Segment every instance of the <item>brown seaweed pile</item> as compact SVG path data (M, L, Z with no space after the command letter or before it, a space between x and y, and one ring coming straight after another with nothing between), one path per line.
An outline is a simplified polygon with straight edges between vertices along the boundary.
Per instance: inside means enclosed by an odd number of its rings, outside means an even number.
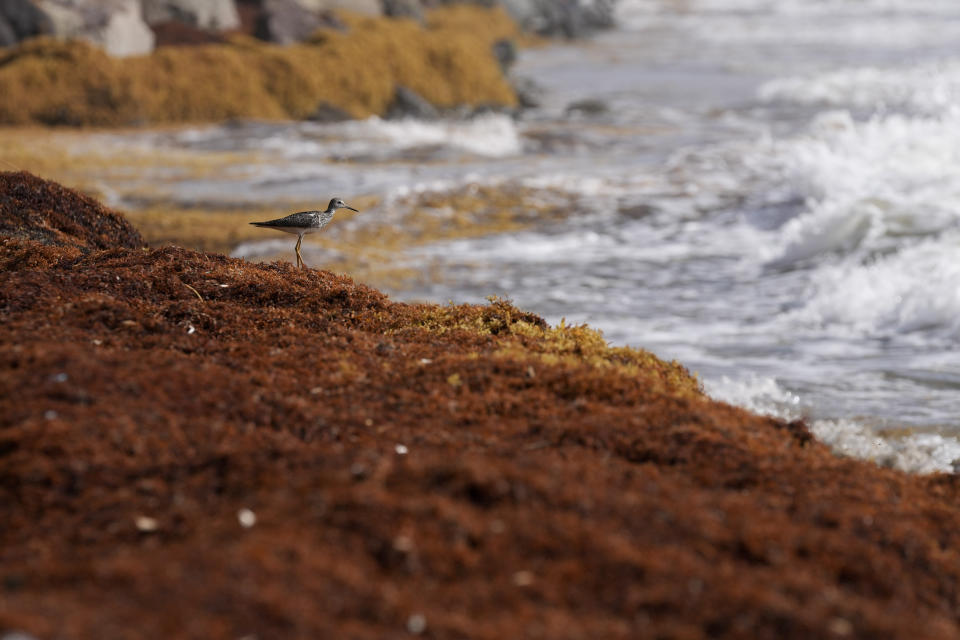
M167 46L147 56L115 59L90 44L37 38L0 54L0 125L132 126L149 123L214 122L232 118L307 119L324 102L357 117L386 113L398 86L409 87L437 106L476 105L516 105L516 97L490 49L497 39L521 36L518 28L504 10L455 5L431 11L425 27L409 19L374 18L343 14L349 31L323 30L313 42L280 47L238 35L226 42L192 46Z
M45 244L86 250L116 248L141 248L145 243L140 234L119 214L107 209L90 197L24 172L0 173L0 237L29 239Z
M485 306L402 305L344 276L278 263L264 265L171 247L141 248L129 227L118 227L115 247L102 248L103 229L93 213L113 217L83 196L24 174L1 175L4 226L0 244L0 631L21 630L42 638L320 638L812 638L960 638L960 491L952 476L918 477L835 456L798 424L764 418L708 399L684 369L639 350L610 348L587 327L550 326L498 299Z

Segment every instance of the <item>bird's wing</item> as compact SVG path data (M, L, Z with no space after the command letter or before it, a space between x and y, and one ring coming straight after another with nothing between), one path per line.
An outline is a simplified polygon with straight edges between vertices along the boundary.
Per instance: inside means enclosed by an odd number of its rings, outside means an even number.
M292 214L282 218L263 222L258 222L250 223L258 226L285 227L302 227L311 225L315 217L318 212L314 211L306 211Z

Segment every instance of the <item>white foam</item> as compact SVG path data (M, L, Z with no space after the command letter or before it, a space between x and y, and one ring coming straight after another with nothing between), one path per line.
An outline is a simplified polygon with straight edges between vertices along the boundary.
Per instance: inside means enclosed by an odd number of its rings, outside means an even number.
M312 125L309 132L317 137L313 140L298 139L299 147L290 147L287 140L281 141L281 146L295 154L320 155L355 155L365 153L381 155L392 150L401 150L434 145L456 149L480 156L497 158L518 154L522 149L521 140L514 121L509 116L501 114L487 114L464 120L442 120L426 121L413 119L385 120L378 117L332 125Z
M703 381L705 391L712 398L762 414L790 420L800 418L802 414L801 400L799 396L781 387L774 378L754 375L735 378L724 375L718 379L708 379Z
M856 123L845 110L820 114L805 132L791 138L759 141L751 147L738 147L742 160L720 164L720 170L738 177L759 199L774 202L791 199L799 203L798 212L778 228L768 231L765 241L742 244L754 261L780 269L809 268L809 286L798 307L781 315L785 329L804 327L878 337L924 332L951 339L960 338L960 232L960 144L960 116L952 113L937 117L885 116Z
M902 438L886 438L854 420L824 420L812 422L811 428L815 436L838 453L852 457L874 461L878 464L914 473L956 472L955 462L960 462L960 442L957 438L928 433L913 434Z
M872 461L880 465L915 473L956 472L955 463L960 463L960 442L957 438L930 433L918 433L899 438L885 437L863 422L850 419L836 420L814 420L808 423L815 437L840 455ZM804 408L800 397L782 387L773 377L747 376L735 379L728 377L704 381L705 390L713 398L760 414L788 420L803 418Z
M178 145L208 146L276 153L287 159L303 159L324 160L356 156L389 157L391 152L433 146L457 150L483 157L497 158L515 155L522 151L522 141L512 117L502 114L490 113L467 119L441 119L426 121L414 119L384 120L376 116L363 120L332 123L299 122L282 126L252 123L238 130L222 126L206 127L179 131L171 139Z
M832 72L780 78L765 83L759 90L761 100L864 109L875 111L900 110L935 116L952 113L960 103L960 61L939 61L900 68L881 68L868 67L836 70Z
M388 121L377 118L371 118L364 123L374 135L387 140L398 149L437 144L464 150L477 155L488 157L503 157L519 153L523 147L514 121L508 116L500 114L487 114L467 120L441 120L429 122L411 119Z
M845 112L832 112L819 116L804 135L759 145L745 163L768 179L770 192L780 199L785 191L806 202L806 212L790 220L763 251L762 258L777 266L784 266L831 252L882 249L893 238L934 234L960 222L960 146L960 117L952 115L936 118L917 118L895 115L857 123Z
M629 29L642 29L666 23L671 26L684 25L705 42L726 43L829 45L860 46L874 44L888 49L913 47L920 43L950 43L960 30L955 18L960 16L960 7L952 0L918 0L907 2L903 0L770 0L686 0L681 4L640 0L621 0L617 7L618 23Z
M787 316L809 325L847 327L855 332L878 337L922 331L936 334L943 338L960 338L960 234L950 233L941 238L926 240L892 254L862 263L849 261L818 269L813 275L810 294L805 306Z

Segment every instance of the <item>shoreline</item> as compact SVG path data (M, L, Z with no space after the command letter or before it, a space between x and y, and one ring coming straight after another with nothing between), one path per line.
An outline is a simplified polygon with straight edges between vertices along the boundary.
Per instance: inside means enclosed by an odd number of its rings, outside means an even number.
M405 87L436 108L496 106L509 109L517 106L517 97L494 53L494 43L503 40L531 42L504 9L461 5L430 10L422 24L407 18L372 17L346 12L337 13L347 32L322 27L309 41L280 46L240 34L229 36L222 43L163 47L146 55L114 59L96 46L80 40L60 41L41 36L0 51L0 85L6 89L0 99L0 126L42 125L76 127L118 127L213 123L236 118L289 119L361 118L387 114L395 105L398 88Z

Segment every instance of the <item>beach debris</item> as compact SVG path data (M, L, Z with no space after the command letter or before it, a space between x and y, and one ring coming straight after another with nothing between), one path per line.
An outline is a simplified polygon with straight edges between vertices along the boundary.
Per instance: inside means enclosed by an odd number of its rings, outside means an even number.
M145 533L151 533L157 531L159 528L159 521L155 518L141 515L135 518L135 525L138 531Z
M409 616L406 625L407 630L410 634L419 635L423 633L427 627L426 617L420 613L414 613Z
M534 580L534 576L532 572L525 570L514 572L512 579L515 585L521 587L526 587L531 585Z
M242 508L237 513L237 517L238 521L243 528L251 528L257 523L257 515L251 510L247 508Z
M188 284L184 283L184 286L192 291L197 297L199 299L203 302L203 298L201 295L195 288Z
M398 535L393 541L393 548L398 551L405 553L411 553L414 549L414 541L410 536L404 535Z

